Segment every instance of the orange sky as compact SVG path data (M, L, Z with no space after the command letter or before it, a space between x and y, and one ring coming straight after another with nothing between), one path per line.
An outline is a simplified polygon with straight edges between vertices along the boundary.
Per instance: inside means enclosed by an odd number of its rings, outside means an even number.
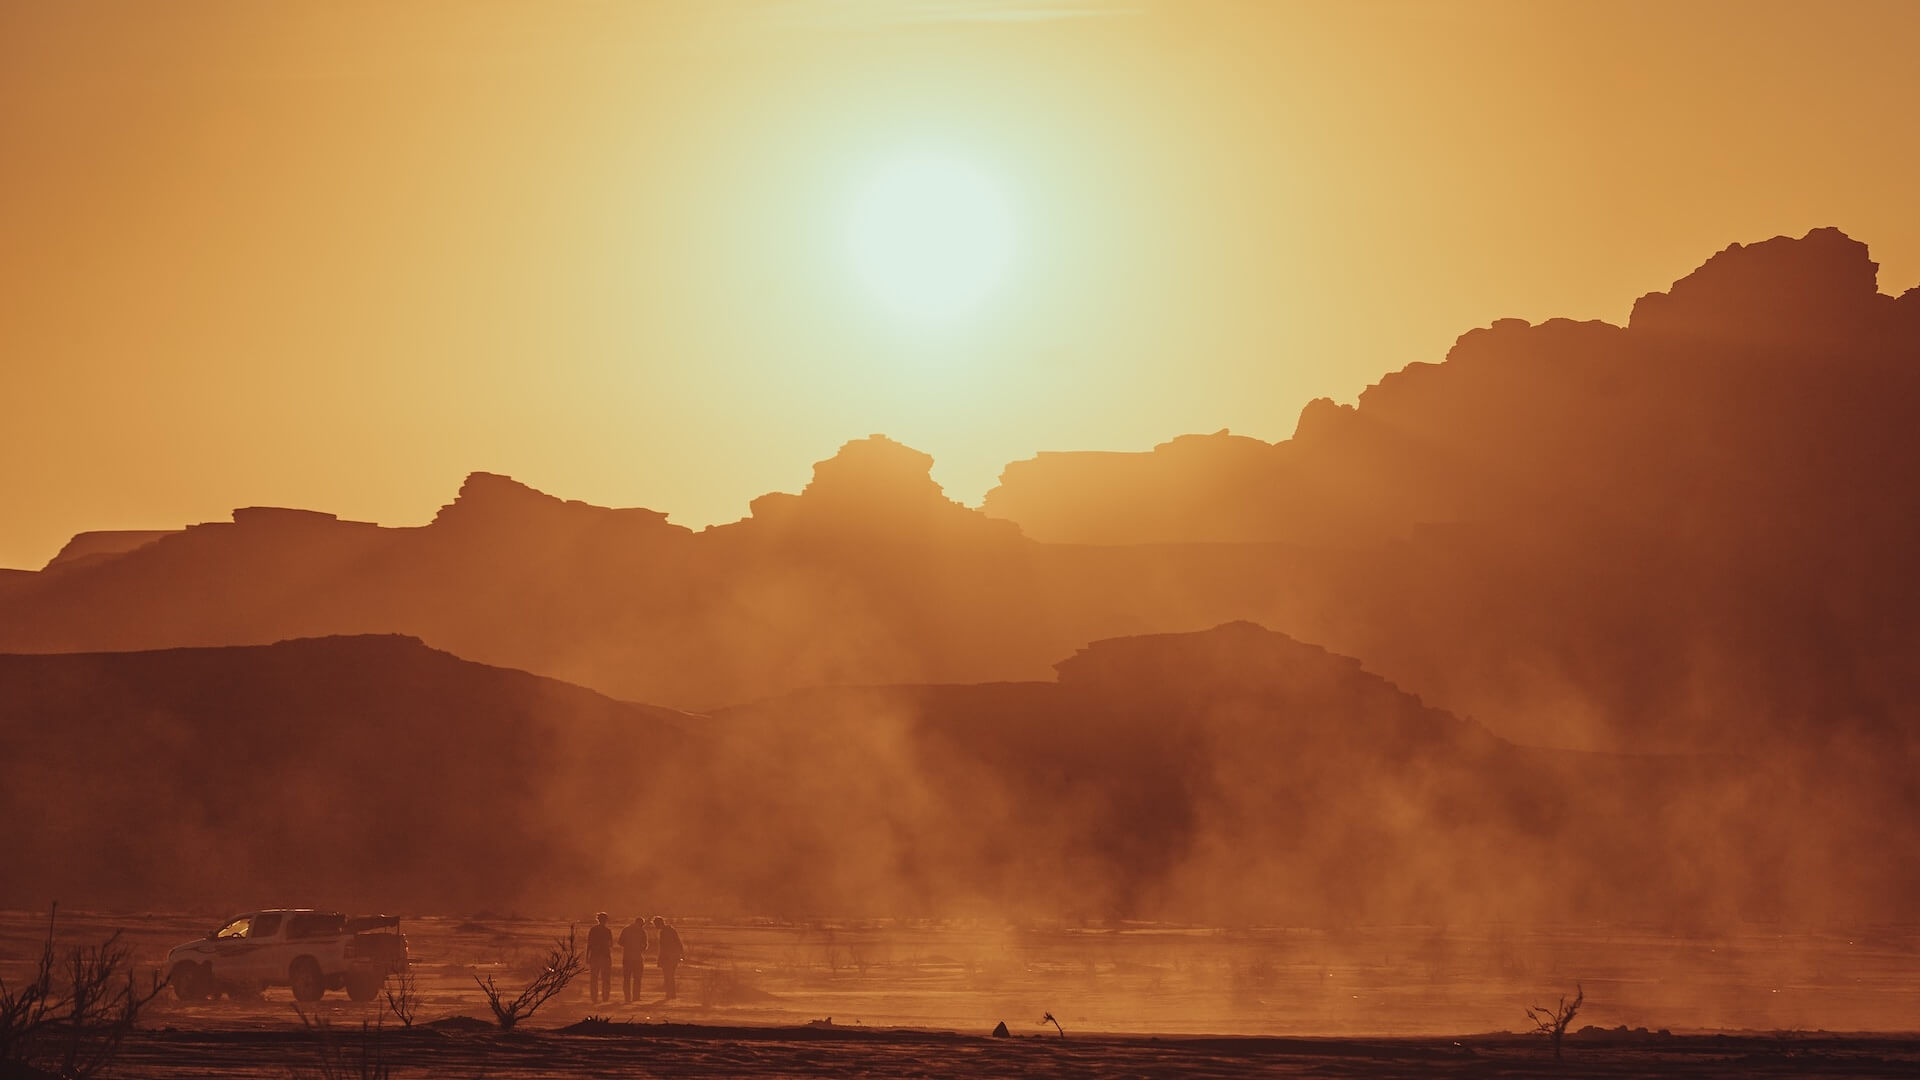
M933 454L949 494L975 503L1005 463L1043 449L1142 449L1179 433L1221 429L1281 439L1312 396L1349 400L1387 370L1440 358L1459 332L1503 316L1623 319L1634 297L1676 279L1723 245L1833 224L1872 244L1886 292L1920 283L1919 3L1447 3L1259 4L800 0L754 3L335 3L0 3L0 566L38 567L79 529L173 527L251 504L299 505L397 525L424 522L470 469L502 471L566 498L659 508L689 526L741 517L751 496L797 487L845 439L881 431ZM934 327L902 324L861 290L841 242L850 197L904 149L924 145L962 159L1006 196L1015 248L992 295L966 317Z

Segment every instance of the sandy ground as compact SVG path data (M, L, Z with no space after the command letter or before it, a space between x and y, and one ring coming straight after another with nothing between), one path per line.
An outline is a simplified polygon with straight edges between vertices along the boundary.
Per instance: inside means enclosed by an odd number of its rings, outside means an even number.
M334 991L316 1010L331 1028L324 1040L304 1031L285 987L208 1003L156 1002L123 1053L117 1076L316 1076L323 1056L377 1052L398 1076L819 1075L1391 1075L1920 1075L1920 1035L1826 1035L1830 1032L1920 1031L1920 926L1837 933L1753 927L1713 935L1511 927L1215 930L1134 926L1116 929L930 924L840 926L715 925L679 920L689 951L677 1001L662 1001L657 968L648 968L640 1002L592 1003L583 979L511 1035L492 1031L475 972L517 987L565 923L551 919L415 917L405 919L421 1001L413 1030ZM60 942L82 944L123 928L142 966L158 966L167 949L220 923L221 914L151 916L61 912ZM1524 1036L1524 1006L1568 994L1579 982L1587 1000L1573 1035L1558 1068L1540 1038ZM14 979L37 950L45 913L0 912L0 974ZM1059 1018L1066 1040L1038 1020L1047 1011ZM1002 1020L1016 1038L985 1037Z
M1920 1039L1850 1037L1684 1036L1632 1044L1571 1043L1557 1064L1537 1039L1502 1037L1367 1040L1094 1036L1000 1040L971 1035L900 1030L817 1033L808 1028L741 1029L643 1025L628 1033L598 1035L545 1032L508 1036L423 1030L380 1033L373 1053L399 1077L700 1076L954 1076L1026 1077L1184 1076L1509 1077L1760 1076L1905 1077L1920 1075ZM120 1076L315 1076L323 1048L311 1040L261 1032L151 1033L133 1041L120 1061ZM349 1063L360 1060L359 1034L337 1037Z

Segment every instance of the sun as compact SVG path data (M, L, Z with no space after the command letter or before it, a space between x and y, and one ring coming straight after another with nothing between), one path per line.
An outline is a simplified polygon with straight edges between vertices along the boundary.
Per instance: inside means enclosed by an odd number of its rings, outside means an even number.
M853 279L863 297L893 319L916 327L950 327L977 315L1004 285L1015 256L1016 233L1013 209L1003 180L979 161L951 151L922 150L897 154L878 162L854 188L845 210L845 247Z

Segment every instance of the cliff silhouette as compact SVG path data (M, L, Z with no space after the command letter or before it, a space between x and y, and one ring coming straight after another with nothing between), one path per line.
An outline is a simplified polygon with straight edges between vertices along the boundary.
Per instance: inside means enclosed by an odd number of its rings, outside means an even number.
M671 896L692 910L782 916L1002 914L1035 919L1145 917L1304 924L1492 918L1629 917L1706 926L1712 918L1886 914L1915 882L1915 847L1786 805L1779 767L1764 760L1600 755L1519 747L1404 692L1350 659L1244 622L1203 631L1097 641L1060 662L1051 682L810 689L701 716L619 702L575 686L467 661L395 635L296 640L266 646L0 658L0 814L37 825L8 832L0 902L229 908L284 900L442 911L579 906L609 895Z
M12 585L13 598L0 615L0 647L33 652L265 643L291 637L404 632L471 658L530 669L632 697L686 705L735 700L822 682L967 677L1018 663L993 639L1025 636L975 594L979 583L1004 593L1009 556L1024 546L1016 529L946 499L928 475L931 458L878 436L848 444L799 495L765 495L744 521L695 534L652 510L603 508L554 498L498 474L473 473L429 525L385 529L309 511L269 508L236 509L232 519L118 544L78 541L42 571Z
M1851 485L1864 478L1834 468L1848 463L1891 464L1915 453L1909 439L1889 439L1915 379L1911 361L1920 345L1920 287L1895 298L1877 292L1877 267L1863 244L1834 229L1815 229L1804 237L1728 247L1669 289L1639 298L1627 328L1599 322L1501 320L1461 337L1443 364L1414 363L1365 390L1354 407L1319 398L1303 408L1293 438L1272 444L1227 433L1179 437L1146 453L1048 453L1009 466L982 506L989 514L1018 522L1027 536L1047 542L1110 544L1262 541L1373 546L1431 524L1540 518L1544 508L1636 523L1679 508L1729 530L1751 523L1754 507L1743 499L1769 489L1809 487L1810 472L1829 471Z
M1669 289L1639 298L1628 324L1501 321L1462 336L1442 364L1415 363L1370 387L1353 407L1318 399L1304 408L1293 439L1271 444L1225 434L1180 437L1145 454L1049 454L1010 466L983 506L1042 542L1098 544L1274 543L1313 549L1314 572L1285 577L1293 606L1268 620L1358 656L1429 698L1485 719L1503 733L1608 746L1740 746L1777 737L1793 742L1912 732L1920 601L1905 553L1920 530L1920 507L1902 479L1920 470L1920 440L1909 418L1920 399L1920 289L1883 296L1866 246L1833 229L1727 248Z
M429 526L394 530L303 511L251 508L170 534L84 535L43 571L0 579L0 650L39 652L243 644L331 634L402 633L474 660L525 669L628 699L703 710L816 686L1044 679L1057 659L1091 640L1255 620L1361 659L1402 687L1517 742L1620 750L1803 751L1873 772L1913 756L1920 585L1905 569L1920 510L1902 482L1920 466L1920 442L1907 418L1920 396L1920 290L1882 296L1866 247L1831 228L1724 250L1668 290L1641 297L1628 324L1500 321L1462 336L1443 363L1417 363L1385 377L1351 406L1310 402L1292 439L1272 444L1226 434L1183 436L1146 454L1051 454L1013 465L979 511L949 500L931 478L928 455L879 436L848 442L800 493L762 496L742 521L693 533L656 512L561 501L500 476L476 472Z

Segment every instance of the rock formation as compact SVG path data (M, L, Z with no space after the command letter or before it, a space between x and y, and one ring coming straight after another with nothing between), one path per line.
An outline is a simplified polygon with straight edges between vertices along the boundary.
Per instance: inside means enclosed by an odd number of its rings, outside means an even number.
M1417 363L1385 376L1352 406L1309 402L1291 439L1271 444L1225 433L1179 437L1146 454L1048 455L1012 465L981 513L944 497L926 455L879 436L853 441L822 463L802 493L763 496L744 521L692 533L645 509L614 510L554 499L503 477L476 473L430 526L390 530L289 511L254 510L138 543L117 541L49 571L0 580L0 649L39 651L258 643L326 633L406 633L473 659L531 670L632 698L700 708L813 686L1044 678L1057 658L1098 637L1189 630L1247 618L1356 657L1414 694L1516 740L1566 746L1730 750L1905 737L1920 699L1920 580L1906 570L1920 511L1903 478L1920 474L1920 290L1885 297L1865 247L1830 229L1725 250L1664 292L1642 297L1627 328L1596 322L1501 320L1461 336L1443 363Z
M406 637L369 636L295 640L264 646L0 658L0 815L36 823L1 840L0 904L32 908L55 896L78 907L243 907L287 896L322 905L464 912L482 907L579 908L640 890L713 915L829 916L982 914L1023 919L1145 918L1331 926L1497 918L1673 921L1904 915L1920 865L1914 816L1889 813L1885 792L1851 776L1842 796L1807 786L1777 759L1593 755L1517 747L1401 691L1354 660L1247 623L1095 642L1060 663L1057 681L812 689L703 717L621 702L560 682L462 660Z

